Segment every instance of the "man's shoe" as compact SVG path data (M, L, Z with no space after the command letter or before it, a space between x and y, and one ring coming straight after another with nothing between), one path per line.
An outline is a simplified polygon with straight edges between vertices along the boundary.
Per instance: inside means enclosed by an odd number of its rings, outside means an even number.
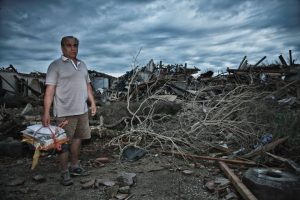
M68 186L73 184L73 180L71 179L69 171L66 171L61 173L61 178L60 183L64 186Z
M75 167L70 166L69 169L69 173L70 171L71 176L85 176L90 175L88 174L90 173L85 170L80 166L73 168Z

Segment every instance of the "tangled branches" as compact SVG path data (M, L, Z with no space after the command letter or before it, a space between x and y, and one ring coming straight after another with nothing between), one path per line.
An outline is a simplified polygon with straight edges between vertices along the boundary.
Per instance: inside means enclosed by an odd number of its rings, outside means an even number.
M160 99L155 99L151 97L145 98L137 109L133 111L129 109L130 97L127 100L128 105L127 107L132 116L130 123L124 133L112 139L109 144L118 144L121 151L129 145L133 145L148 149L151 147L158 147L164 150L175 150L179 152L184 152L188 150L203 151L221 141L237 146L250 147L267 128L264 124L261 113L265 112L266 107L261 105L266 104L265 97L270 93L264 92L259 92L258 88L247 85L217 85L203 87L196 91L194 97L190 100L176 100L181 106L182 109L175 115L171 115L167 113L157 113L157 107L161 101ZM155 95L161 93L164 89L165 85L156 91Z

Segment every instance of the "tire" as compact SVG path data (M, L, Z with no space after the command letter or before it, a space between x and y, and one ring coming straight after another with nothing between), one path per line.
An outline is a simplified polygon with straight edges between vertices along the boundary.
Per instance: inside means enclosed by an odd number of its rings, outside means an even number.
M286 172L279 170L274 169L256 168L251 168L247 170L242 179L243 183L248 187L259 200L294 200L299 199L300 191L300 180L299 176Z

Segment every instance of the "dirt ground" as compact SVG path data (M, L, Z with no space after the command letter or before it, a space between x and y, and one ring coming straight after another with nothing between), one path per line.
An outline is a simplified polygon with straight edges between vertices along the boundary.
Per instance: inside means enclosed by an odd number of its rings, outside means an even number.
M82 189L83 181L94 179L106 179L115 181L119 173L124 172L135 173L137 178L136 183L130 187L130 193L128 199L134 200L181 199L187 199L191 200L196 199L214 200L219 199L216 193L210 192L204 187L204 180L210 179L212 174L215 170L213 165L207 162L202 164L189 162L182 159L150 152L142 158L134 162L121 163L119 159L118 150L110 148L102 148L100 140L93 140L83 145L81 158L81 162L85 169L89 171L91 175L84 177L77 177L73 178L74 184L70 186L63 186L59 184L59 174L57 156L55 155L41 157L38 166L31 171L32 153L20 158L0 158L0 199L13 200L26 199L53 200L60 199L69 200L83 199L87 200L102 199L114 199L109 196L110 187L106 186L100 186L97 188L92 188ZM93 165L95 158L107 156L110 160L102 166ZM36 175L40 175L44 177L44 181L33 180ZM183 170L191 170L192 174L186 175Z

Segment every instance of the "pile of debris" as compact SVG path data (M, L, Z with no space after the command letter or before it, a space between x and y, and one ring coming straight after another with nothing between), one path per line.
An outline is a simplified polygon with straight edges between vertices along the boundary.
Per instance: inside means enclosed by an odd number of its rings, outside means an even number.
M126 99L128 112L132 115L124 130L121 134L110 141L109 145L118 145L121 150L131 145L146 149L155 148L161 148L162 152L181 156L185 158L212 160L218 161L221 168L244 199L255 199L256 195L260 199L266 199L270 197L278 199L295 199L295 195L300 193L299 189L300 179L294 174L299 174L298 157L300 137L299 132L299 100L300 96L299 77L300 66L293 61L288 66L281 55L280 58L282 64L266 67L257 67L261 60L254 66L246 65L243 59L240 69L234 70L228 69L228 76L207 77L211 72L198 79L184 82L183 86L177 83L183 80L173 78L177 76L168 76L162 80L159 74L148 79L144 83L139 83L141 71L137 70L133 71L128 82ZM160 101L174 101L180 104L182 109L175 115L157 114L155 110ZM250 168L244 174L243 182L248 186L255 195L254 196L225 163L261 167L259 168ZM140 101L140 106L136 109L130 109L130 104L133 100ZM217 149L222 151L212 153L210 149ZM267 184L262 183L262 179L268 180ZM282 163L286 163L287 168L283 168ZM159 73L161 68L154 67ZM292 173L288 173L289 169L292 169ZM178 76L187 78L191 76ZM275 169L268 169L264 167L270 167ZM201 81L205 78L205 84ZM198 155L190 155L194 152ZM282 156L275 155L277 153Z

